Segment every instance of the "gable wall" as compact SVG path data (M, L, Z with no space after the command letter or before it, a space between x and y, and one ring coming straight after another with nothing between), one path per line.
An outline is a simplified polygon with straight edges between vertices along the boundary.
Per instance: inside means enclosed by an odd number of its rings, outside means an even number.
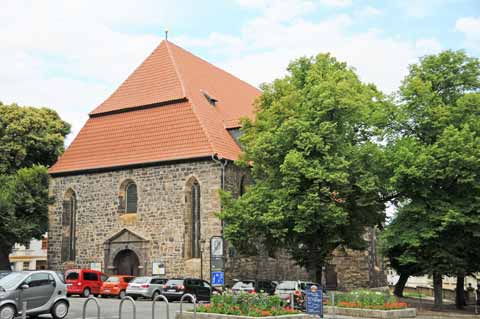
M122 170L110 172L51 178L50 191L55 200L49 211L49 269L60 270L74 267L89 268L91 263L101 263L104 270L105 242L121 230L127 228L149 241L143 261L144 273L151 274L153 261L165 261L167 277L185 275L187 262L183 255L185 226L184 221L185 205L185 189L187 181L193 176L198 180L201 188L201 236L206 239L221 233L221 224L214 214L221 209L218 193L221 180L220 166L212 161L191 162ZM70 187L76 192L77 200L76 263L62 264L60 255L62 234L61 229L62 203L64 194ZM138 194L138 210L136 215L119 213L119 193L122 182L130 178L137 184ZM208 276L209 262L206 253L204 253L204 275ZM208 252L209 241L207 239L204 251Z

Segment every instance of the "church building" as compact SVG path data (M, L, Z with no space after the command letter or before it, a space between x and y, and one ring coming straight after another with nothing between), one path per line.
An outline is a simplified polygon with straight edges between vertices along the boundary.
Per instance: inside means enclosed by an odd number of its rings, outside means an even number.
M262 93L254 87L170 42L164 40L118 88L115 92L89 114L89 119L65 152L50 169L50 193L55 200L49 211L48 267L59 271L71 268L99 268L107 274L149 275L158 273L168 278L183 276L195 276L210 280L210 238L222 235L222 224L215 214L222 209L218 191L223 188L238 197L250 181L249 172L233 164L242 151L238 142L241 117L254 118L254 101ZM283 280L288 279L309 279L310 275L286 256L239 256L232 247L225 246L224 252L227 259L225 273L227 284L235 278ZM327 279L341 288L360 286L372 286L376 276L375 250L335 254Z

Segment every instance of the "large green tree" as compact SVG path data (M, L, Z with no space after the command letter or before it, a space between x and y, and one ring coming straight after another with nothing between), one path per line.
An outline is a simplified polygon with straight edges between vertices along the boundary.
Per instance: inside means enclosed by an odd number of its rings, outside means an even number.
M61 120L55 111L45 108L22 107L15 104L7 105L0 103L0 269L6 269L10 268L9 255L14 244L27 242L32 238L39 238L47 231L48 221L48 205L50 201L48 195L48 175L46 167L52 165L64 149L64 139L70 130L70 125Z
M245 120L241 140L245 153L239 164L251 167L254 183L242 197L235 199L228 194L223 194L223 210L220 214L226 225L224 234L242 253L256 254L260 246L272 252L279 248L285 248L298 264L306 267L320 280L321 270L333 250L340 246L358 249L366 247L363 237L367 226L374 226L383 222L385 205L384 160L382 148L375 140L377 131L374 125L385 120L385 109L388 105L383 94L373 85L362 83L351 68L327 54L321 54L313 58L301 58L289 64L287 76L263 87L263 93L258 102L255 122Z
M393 257L400 273L409 265L415 265L416 270L433 275L437 305L441 305L441 275L453 275L459 277L457 305L461 307L463 296L463 277L470 272L479 270L478 258L471 258L475 254L479 255L480 228L480 63L478 59L467 56L463 51L446 51L436 55L427 56L412 66L400 89L395 132L391 137L387 153L392 171L391 181L401 207L393 221L384 234L386 252Z

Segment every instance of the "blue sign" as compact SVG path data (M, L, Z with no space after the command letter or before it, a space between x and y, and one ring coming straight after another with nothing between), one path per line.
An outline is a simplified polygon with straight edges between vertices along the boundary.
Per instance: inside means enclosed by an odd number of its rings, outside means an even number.
M312 292L311 290L306 291L306 313L309 314L314 315L318 315L323 318L323 293L321 288L319 288L316 292Z
M212 271L211 276L212 285L217 286L223 286L224 284L224 272L213 272Z

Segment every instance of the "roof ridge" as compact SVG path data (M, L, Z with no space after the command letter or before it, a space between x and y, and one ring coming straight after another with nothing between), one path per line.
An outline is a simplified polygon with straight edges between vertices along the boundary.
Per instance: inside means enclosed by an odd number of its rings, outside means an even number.
M190 97L189 90L185 90L183 83L183 75L181 71L179 70L177 62L175 58L170 49L168 44L170 44L174 45L174 44L170 42L166 39L165 41L167 45L168 52L173 62L176 71L182 85L183 92L189 103L191 105L192 111L199 123L202 130L203 131L214 154L218 153L215 147L215 143L213 142L208 130L206 128L202 120L200 119L196 105L194 103L192 98ZM175 45L176 47L178 48L179 47Z
M160 45L161 45L164 41L166 46L168 54L172 62L173 66L178 78L181 85L182 92L185 98L186 97L187 97L186 89L185 88L183 78L179 72L176 60L173 55L170 49L169 44L172 43L167 40L163 40Z
M262 91L258 88L247 82L243 80L231 73L213 64L199 56L198 56L179 46L174 43L167 41L169 43L184 52L198 59L212 67L244 83L260 92Z

